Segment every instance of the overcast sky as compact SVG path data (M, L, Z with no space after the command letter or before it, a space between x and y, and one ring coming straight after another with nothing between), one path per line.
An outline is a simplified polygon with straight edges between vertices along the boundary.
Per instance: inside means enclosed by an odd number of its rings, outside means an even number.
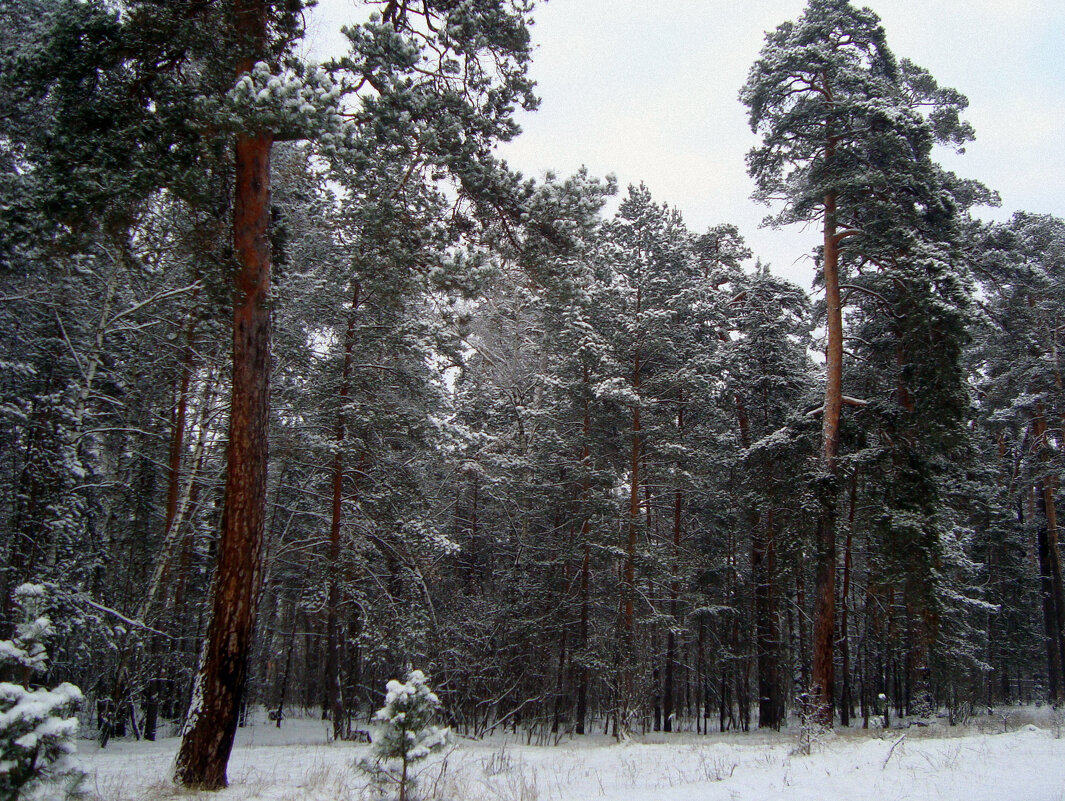
M594 175L615 174L622 185L645 182L656 200L679 208L693 232L723 221L737 223L754 251L776 271L809 288L813 269L808 255L819 239L816 228L780 230L758 228L768 209L748 199L754 186L745 171L744 156L755 142L737 94L763 43L764 32L800 15L806 0L550 0L536 6L533 37L537 47L531 69L542 101L538 112L520 115L523 134L499 153L524 174L539 178L547 169L565 175L585 164ZM963 157L944 152L940 161L963 176L979 179L1002 195L1002 208L981 215L1001 219L1019 209L1065 216L1065 3L1060 0L871 0L867 3L881 17L892 52L927 68L942 85L954 87L971 100L967 118L976 128L976 138ZM321 58L342 45L335 29L361 15L355 0L321 0L310 25L314 52Z

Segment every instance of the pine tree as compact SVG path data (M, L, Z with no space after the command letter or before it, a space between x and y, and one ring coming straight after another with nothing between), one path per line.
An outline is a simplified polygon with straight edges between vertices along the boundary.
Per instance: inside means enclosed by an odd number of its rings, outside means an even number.
M768 35L761 56L752 68L740 96L749 109L750 125L764 140L748 155L748 168L757 185L755 197L765 202L784 202L784 209L769 221L777 225L813 220L822 223L823 243L819 253L819 279L825 290L826 384L822 420L822 506L817 535L812 690L820 723L831 726L834 700L834 649L836 608L837 502L844 363L843 303L841 265L881 264L914 250L915 228L940 212L939 172L929 158L935 142L959 147L972 136L972 129L958 118L967 101L955 91L939 87L926 72L905 61L899 63L889 49L879 20L870 9L857 9L847 0L811 0L798 22L786 22Z
M231 37L235 47L234 69L236 82L232 95L237 106L239 128L234 138L233 248L237 267L234 275L232 377L226 463L226 490L211 612L192 701L175 766L175 776L184 786L218 789L227 785L226 770L247 678L247 663L261 582L268 454L269 391L271 324L267 300L271 283L270 200L270 158L273 141L283 135L275 120L254 120L262 91L254 87L256 79L268 87L280 65L275 52L290 47L296 34L296 20L302 4L277 4L260 0L233 0ZM286 98L269 98L280 105Z
M604 346L600 380L595 387L596 398L622 415L624 435L612 446L625 458L614 467L627 483L619 593L621 612L617 643L617 734L624 733L640 711L645 688L653 701L661 697L659 665L640 658L645 650L637 626L638 617L657 615L660 600L676 613L679 604L669 602L673 581L665 576L676 567L684 534L684 495L694 489L690 469L696 458L691 445L705 440L712 376L717 372L713 357L718 347L717 304L710 277L697 260L692 237L677 210L655 203L645 186L631 186L615 217L604 225L601 245L594 263L598 302L590 319ZM672 547L664 553L653 547L659 525L669 525ZM649 593L641 591L637 581L649 583ZM652 642L659 634L652 627L647 636ZM662 726L660 703L657 726Z
M1013 481L1012 496L1019 501L1034 490L1035 529L1044 645L1049 696L1057 701L1065 697L1065 609L1057 512L1057 492L1063 467L1060 446L1065 418L1065 394L1060 360L1058 323L1065 309L1062 274L1065 263L1065 223L1057 217L1017 212L1009 223L993 225L984 235L977 258L977 273L988 297L987 316L975 352L977 370L982 379L980 404L985 426L998 437L999 451L1013 464L1002 464Z
M40 584L23 584L13 592L21 619L13 640L0 640L0 665L5 673L17 677L15 682L0 682L0 798L7 800L66 796L75 792L84 775L72 759L76 749L77 718L72 715L82 698L81 690L66 681L53 689L34 687L34 676L47 671L48 653L44 642L55 633L51 621L45 614L46 589Z
M412 669L403 683L393 679L386 684L385 705L374 714L374 720L382 725L373 740L373 753L379 761L397 760L401 763L399 775L391 777L398 786L398 801L406 801L414 784L410 771L411 766L446 745L449 730L437 727L433 722L439 713L441 706L439 699L430 689L423 671Z
M730 333L724 354L728 391L739 431L738 472L744 479L743 495L738 500L742 525L750 530L750 547L754 643L758 680L759 727L779 728L784 722L786 693L784 634L780 625L780 602L787 595L783 578L799 539L789 519L795 488L780 480L781 475L791 475L797 460L791 438L802 440L802 434L794 430L794 415L815 385L807 350L810 312L808 299L800 288L772 275L766 266L757 265L753 274L736 275L730 286L727 323Z

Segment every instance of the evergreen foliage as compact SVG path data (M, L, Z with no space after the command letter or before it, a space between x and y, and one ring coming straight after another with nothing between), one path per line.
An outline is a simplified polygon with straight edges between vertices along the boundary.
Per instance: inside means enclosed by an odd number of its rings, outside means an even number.
M0 667L15 682L0 682L0 796L5 800L66 797L76 793L84 775L74 760L78 722L73 713L82 699L82 693L75 685L65 682L51 689L37 686L37 675L47 672L48 654L45 641L54 634L52 623L45 613L46 591L42 585L26 583L15 589L14 596L21 620L12 640L0 640Z
M373 740L373 752L378 761L398 760L400 764L399 776L392 776L399 789L399 801L406 801L415 785L414 779L409 773L411 766L445 745L449 731L435 726L434 721L440 712L441 702L428 686L425 675L419 670L411 670L404 683L393 679L387 683L384 706L375 713L373 720L381 724Z
M641 183L606 211L617 181L580 172L527 180L497 158L495 144L517 135L514 110L536 107L529 70L531 5L521 0L378 2L346 32L347 54L321 66L298 58L303 2L19 0L0 9L0 375L0 631L6 699L7 741L7 777L37 775L19 741L39 732L37 768L65 755L70 706L78 683L96 714L84 720L99 738L173 735L211 705L196 675L227 679L226 733L250 710L321 707L339 741L382 702L379 688L407 664L429 664L451 724L474 737L511 727L544 744L571 734L786 727L802 696L831 677L831 703L812 710L847 725L882 714L881 693L903 716L946 708L953 722L974 708L1025 699L1065 700L1065 607L1057 516L1065 437L1060 343L1065 307L1065 222L1023 211L1006 223L980 224L969 213L995 194L936 165L935 147L961 148L971 139L963 96L891 51L877 15L843 0L810 0L800 17L771 31L740 95L760 141L747 158L756 198L772 205L771 225L818 222L825 237L813 254L824 301L773 275L728 222L697 233ZM407 764L429 746L435 698L417 671L387 692L378 755ZM259 383L256 500L234 494L229 421L242 376ZM238 604L212 592L215 571L234 553L221 532L252 506L260 511L233 586L249 594ZM234 225L248 209L236 186L271 186L258 207L258 283L243 281ZM254 283L260 352L251 373L232 371L236 309ZM243 646L212 667L198 662L209 621L241 609ZM37 609L36 583L58 588L87 624L76 632L65 608L52 628ZM237 181L237 146L258 152L258 183ZM236 24L254 17L263 24L255 36ZM824 326L827 361L812 354Z

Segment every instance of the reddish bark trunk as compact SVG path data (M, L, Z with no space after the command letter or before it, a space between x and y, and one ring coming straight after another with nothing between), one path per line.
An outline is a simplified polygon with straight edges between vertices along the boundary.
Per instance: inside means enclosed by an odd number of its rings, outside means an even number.
M823 269L826 297L826 324L827 332L826 355L826 390L823 420L823 450L825 463L829 472L835 472L839 446L839 429L842 406L842 379L843 345L842 310L839 273L839 243L835 218L836 212L836 198L834 192L825 197L824 250L824 262Z
M857 472L852 477L848 526L845 545L844 567L841 596L840 637L842 664L842 691L840 703L840 711L841 725L847 728L850 724L852 701L850 674L849 626L848 618L853 534L856 507Z
M224 506L211 613L191 707L176 760L175 779L186 787L213 790L227 786L226 772L247 677L247 666L261 581L268 447L270 353L270 312L267 301L270 284L271 254L269 235L271 133L236 136L233 241L238 267L235 278L233 329L233 375ZM258 54L264 52L268 6L261 0L237 0L234 17L236 29L248 54L238 62L237 75L250 71Z
M815 721L821 725L831 727L833 717L836 553L835 506L830 485L824 497L818 526L816 548L816 565L811 699L815 707ZM843 346L842 316L838 266L839 258L839 241L836 231L836 195L831 191L825 198L824 239L824 262L823 269L826 297L827 338L826 353L826 390L823 417L823 453L826 472L835 476L839 444L839 428L842 405L842 368ZM834 153L833 144L826 147L826 159L830 161Z

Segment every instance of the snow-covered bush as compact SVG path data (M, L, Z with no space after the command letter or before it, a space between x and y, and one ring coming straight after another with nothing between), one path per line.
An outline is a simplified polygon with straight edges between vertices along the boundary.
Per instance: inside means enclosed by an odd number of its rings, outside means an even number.
M441 705L439 699L431 690L422 671L412 669L404 683L394 680L387 682L385 705L375 713L374 720L382 725L373 741L372 749L377 762L361 765L377 778L393 782L398 788L398 801L407 801L414 782L409 772L410 766L446 744L449 730L433 724ZM399 774L384 766L390 761L399 761Z
M56 798L74 794L84 775L73 761L78 720L71 714L82 698L81 692L74 684L64 683L52 689L31 687L34 675L46 671L48 655L44 640L52 634L52 623L45 614L46 592L42 585L24 584L15 591L15 599L22 622L17 625L14 640L0 640L0 661L5 673L14 677L16 682L0 682L0 799Z
M791 752L791 756L810 756L815 750L819 750L827 736L831 733L831 729L822 722L824 711L819 708L817 700L809 693L803 692L798 697L799 724L798 741L796 746Z

